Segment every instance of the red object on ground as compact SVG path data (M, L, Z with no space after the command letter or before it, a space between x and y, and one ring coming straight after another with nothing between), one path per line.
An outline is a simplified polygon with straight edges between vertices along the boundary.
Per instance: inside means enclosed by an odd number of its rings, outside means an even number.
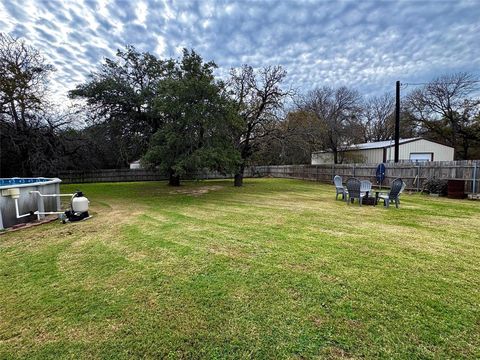
M448 180L448 198L461 199L465 198L466 197L465 192L465 180Z

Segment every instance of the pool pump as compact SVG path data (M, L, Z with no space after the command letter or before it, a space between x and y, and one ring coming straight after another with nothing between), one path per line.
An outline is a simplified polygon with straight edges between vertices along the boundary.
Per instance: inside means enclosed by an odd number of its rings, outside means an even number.
M89 201L80 190L73 193L61 194L59 187L60 179L54 178L50 179L46 178L13 178L11 179L0 179L0 230L22 223L31 221L33 216L36 216L38 221L44 220L46 215L56 215L61 219L63 223L70 222L75 222L91 218L89 211ZM69 204L70 209L66 211L62 209L60 198L70 198Z
M89 200L85 197L81 191L77 191L72 195L70 205L71 205L71 209L64 212L66 218L63 219L63 222L70 221L70 222L79 221L89 218L90 216L88 212L89 208Z

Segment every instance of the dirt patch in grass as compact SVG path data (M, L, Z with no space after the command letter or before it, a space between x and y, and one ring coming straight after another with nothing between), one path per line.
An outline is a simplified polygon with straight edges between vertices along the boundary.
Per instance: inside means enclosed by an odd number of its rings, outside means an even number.
M82 265L85 250L91 245L97 243L102 244L110 248L123 255L127 259L131 261L137 261L143 259L146 255L122 245L121 241L122 231L122 226L132 222L143 213L144 209L138 209L132 210L124 204L113 204L109 210L102 209L86 222L73 223L65 225L59 225L64 228L56 228L51 230L51 232L56 232L63 237L71 237L72 241L68 249L60 254L58 258L58 266L61 271L75 271L76 267Z
M355 359L355 357L353 357L348 353L344 350L340 348L333 346L329 346L331 347L326 348L323 353L325 354L327 360L328 359Z
M315 326L315 327L319 328L323 327L326 323L327 321L323 318L318 316L314 316L310 318L310 319Z
M171 191L170 190L170 194L183 194L193 196L200 196L205 194L211 191L217 191L223 188L223 186L215 185L211 186L206 186L190 188L179 189Z
M216 255L220 255L225 256L232 259L247 258L248 258L247 254L244 253L241 248L234 246L226 246L221 244L215 243L217 244L212 244L208 250L210 252Z

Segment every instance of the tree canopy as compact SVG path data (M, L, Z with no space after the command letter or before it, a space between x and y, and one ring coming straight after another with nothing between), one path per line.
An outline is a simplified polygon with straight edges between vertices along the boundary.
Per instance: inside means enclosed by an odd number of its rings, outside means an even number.
M332 150L335 164L340 162L339 156L343 154L343 150L353 142L359 141L363 136L363 130L360 121L360 117L362 109L361 104L361 97L358 91L343 86L335 89L330 87L325 86L311 91L302 99L300 108L308 112L314 116L318 122L319 136L322 140L324 150Z
M178 185L181 177L188 173L193 173L206 169L219 171L224 173L233 171L240 159L238 151L233 147L230 139L239 129L240 122L234 110L234 103L227 95L222 83L214 80L213 71L216 66L213 62L204 63L201 57L193 51L184 50L182 59L175 64L169 77L159 81L157 96L154 102L155 115L163 119L163 125L152 137L149 148L143 159L145 164L157 167L169 175L171 185Z
M459 159L470 159L473 147L477 152L478 157L480 154L478 148L480 144L480 125L479 121L480 107L480 99L474 97L480 89L479 83L473 75L466 73L456 73L458 74L445 75L437 78L420 88L414 90L407 96L407 109L413 123L419 127L419 133L434 140L441 141L455 148Z
M128 46L123 50L118 50L116 59L106 59L96 72L92 73L87 82L79 85L73 90L69 94L72 99L83 99L86 103L90 113L89 118L92 124L103 124L102 128L118 150L118 166L125 166L133 160L139 159L147 149L150 137L161 127L163 119L153 109L159 86L159 82L169 77L175 64L172 59L162 60L147 52L140 53L132 46Z
M261 145L262 140L268 136L280 120L279 113L287 96L291 95L291 92L283 89L282 86L287 73L281 66L268 66L256 71L251 66L245 65L238 69L232 69L230 74L229 85L230 93L236 104L236 110L242 121L242 131L233 139L235 146L239 151L241 156L241 161L235 175L235 186L242 186L245 167L248 161Z
M55 69L44 58L39 51L27 45L24 41L0 33L0 141L1 145L0 154L0 167L2 176L10 176L16 174L31 175L39 169L50 170L57 157L60 147L58 140L53 133L64 123L51 118L48 113L48 103L46 95L49 75Z
M117 52L115 58L103 60L85 81L68 93L79 107L56 106L51 99L48 80L54 69L36 48L30 47L25 41L0 33L0 170L2 176L53 175L65 169L123 168L134 160L142 159L144 165L168 174L172 185L178 185L181 178L212 170L234 175L234 184L241 187L246 166L253 164L290 164L309 163L312 151L332 150L335 162L345 161L345 149L352 143L388 140L394 137L394 99L391 93L366 98L353 88L345 86L333 87L314 83L310 91L296 95L286 85L287 71L279 65L257 68L247 65L232 69L227 77L220 80L214 61L206 62L193 50L184 50L181 57L161 59L148 52L140 52L130 45ZM445 74L408 92L402 100L400 133L402 137L422 136L454 147L457 159L480 158L480 84L478 78L469 73ZM79 118L86 120L82 125L77 125Z

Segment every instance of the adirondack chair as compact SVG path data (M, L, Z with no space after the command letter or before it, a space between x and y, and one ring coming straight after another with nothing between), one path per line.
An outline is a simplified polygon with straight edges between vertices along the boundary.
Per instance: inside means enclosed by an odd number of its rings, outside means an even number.
M372 188L372 184L370 181L366 180L362 180L360 189L362 196L367 196L367 193L371 193Z
M338 199L338 195L340 194L342 195L342 199L346 201L347 197L347 192L345 188L342 183L342 177L338 175L337 174L334 178L334 182L336 189L336 200Z
M401 178L398 178L393 180L390 191L387 193L380 193L378 197L384 200L384 205L388 208L391 202L395 202L396 208L398 208L400 202L399 197L406 185Z
M398 204L400 204L400 196L403 192L405 189L407 184L405 183L407 182L403 182L402 186L398 195Z
M348 203L353 203L355 199L359 199L358 200L360 207L362 204L362 200L363 196L361 193L361 181L355 178L349 178L346 183L346 185L348 193Z

